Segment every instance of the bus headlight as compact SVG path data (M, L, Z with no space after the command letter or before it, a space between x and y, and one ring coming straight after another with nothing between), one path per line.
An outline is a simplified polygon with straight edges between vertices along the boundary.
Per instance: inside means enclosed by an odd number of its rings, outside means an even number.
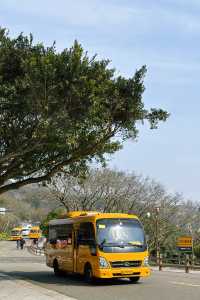
M103 257L99 257L99 267L102 268L109 268L109 264L105 258Z
M143 266L148 266L149 264L149 262L148 257L145 257L143 261Z

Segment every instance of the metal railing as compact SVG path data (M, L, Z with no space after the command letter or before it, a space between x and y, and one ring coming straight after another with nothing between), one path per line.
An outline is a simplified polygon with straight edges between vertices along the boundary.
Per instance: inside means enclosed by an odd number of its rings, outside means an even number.
M44 244L43 246L38 246L38 243L34 244L34 243L32 240L29 245L26 246L27 250L32 254L40 256L44 256L45 254Z
M150 265L153 266L158 266L159 271L162 271L165 267L181 269L185 270L186 274L190 272L190 270L194 270L199 271L200 269L200 261L196 259L196 260L191 258L191 256L187 255L184 256L186 257L178 258L163 258L163 257L161 254L158 260L158 264L156 261L156 258L151 258L150 261Z

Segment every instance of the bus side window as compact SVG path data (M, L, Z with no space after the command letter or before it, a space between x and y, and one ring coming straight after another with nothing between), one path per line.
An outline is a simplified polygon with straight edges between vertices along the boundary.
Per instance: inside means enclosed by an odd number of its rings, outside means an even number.
M93 224L89 222L84 222L86 223L81 223L80 226L78 233L77 244L80 245L90 245L95 243L95 237Z
M72 225L70 224L64 224L60 225L51 225L49 228L49 240L58 240L63 241L61 240L66 240L69 245L72 244Z
M51 226L49 228L49 234L48 238L51 242L51 240L56 240L57 236L55 227Z

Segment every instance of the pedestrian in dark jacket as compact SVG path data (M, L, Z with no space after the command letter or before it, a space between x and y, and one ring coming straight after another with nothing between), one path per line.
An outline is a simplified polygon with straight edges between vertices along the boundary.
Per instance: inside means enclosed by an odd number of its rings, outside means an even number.
M20 247L22 251L25 243L25 241L22 237L20 240Z

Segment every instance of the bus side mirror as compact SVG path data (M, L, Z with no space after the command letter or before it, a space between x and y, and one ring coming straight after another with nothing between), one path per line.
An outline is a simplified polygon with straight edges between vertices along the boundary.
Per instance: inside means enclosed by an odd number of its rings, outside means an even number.
M90 246L90 252L92 256L96 256L97 254L97 249L95 244L91 245Z
M91 246L96 247L97 245L96 241L94 240L96 239L90 239L89 241L88 239L88 244Z

